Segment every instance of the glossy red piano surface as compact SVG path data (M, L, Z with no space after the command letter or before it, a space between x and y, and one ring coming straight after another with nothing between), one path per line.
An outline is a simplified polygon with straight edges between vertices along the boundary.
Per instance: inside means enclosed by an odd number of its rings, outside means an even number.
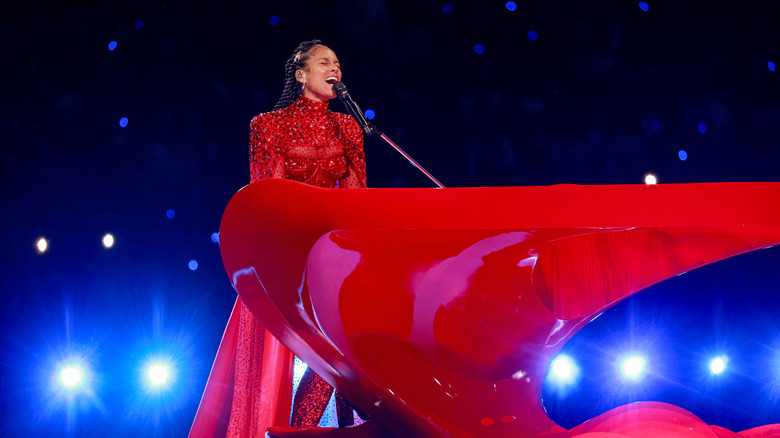
M780 243L780 183L732 183L675 185L515 187L507 188L326 190L273 178L247 186L233 197L224 215L219 237L225 268L242 299L274 335L372 418L372 422L398 436L479 437L574 436L586 433L613 433L622 436L738 436L724 429L710 427L687 411L662 403L641 403L618 408L567 432L553 423L540 405L539 394L550 360L579 329L613 304L659 281L727 257ZM739 436L761 436L755 430Z

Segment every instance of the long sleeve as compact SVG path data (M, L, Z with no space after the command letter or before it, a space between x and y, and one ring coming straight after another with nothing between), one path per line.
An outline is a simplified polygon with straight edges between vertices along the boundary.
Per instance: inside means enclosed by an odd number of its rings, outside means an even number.
M268 178L281 178L285 177L284 156L278 137L269 127L272 126L267 114L261 114L253 118L250 124L250 142L249 146L250 176L250 181L253 182Z

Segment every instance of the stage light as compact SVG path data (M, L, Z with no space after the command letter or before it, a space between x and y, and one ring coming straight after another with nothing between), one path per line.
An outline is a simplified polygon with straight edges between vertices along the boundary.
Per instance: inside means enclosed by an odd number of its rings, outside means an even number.
M198 269L198 263L195 259L189 261L188 266L190 270L194 271Z
M149 366L147 370L147 378L150 383L154 386L160 386L168 383L170 375L170 369L167 365L158 363Z
M59 373L59 378L60 382L64 387L69 388L74 388L83 382L83 372L81 368L77 366L70 365L62 368Z
M652 174L647 174L645 177L645 184L649 185L653 185L657 184L657 177Z
M517 8L517 6L515 2L513 1L507 1L505 5L506 9L510 11L515 11Z
M117 42L115 41L111 41L108 45L108 49L111 51L115 50L115 49L117 46Z
M538 39L538 33L535 31L532 30L527 32L527 38L532 41L534 41Z
M701 122L699 122L697 127L699 132L703 134L704 133L707 131L707 126L705 123Z
M102 243L105 248L110 248L114 246L115 240L113 235L109 233L108 233L103 236Z
M643 1L644 2L639 2L638 6L642 11L646 12L649 10L649 6L648 3Z
M369 109L365 111L364 115L365 115L367 119L371 120L375 117L375 113L373 110Z
M562 354L555 357L551 364L549 376L550 380L558 385L567 385L575 382L579 374L579 368L573 359L566 355Z
M725 370L729 359L725 356L719 356L714 358L710 361L709 366L711 374L718 375L722 374Z
M173 219L175 216L175 211L172 209L168 209L166 212L166 217L170 219Z
M641 380L645 373L647 362L645 358L638 354L633 354L623 358L620 362L619 367L620 372L623 377L628 380L637 381Z
M277 16L272 16L271 18L270 16L269 23L273 26L274 26L280 23L280 18Z
M212 242L217 243L219 243L219 233L217 232L215 232L211 234L211 238Z
M767 66L770 71L774 72L776 68L776 66L774 62L772 61L767 61Z
M55 379L60 388L65 389L65 394L73 394L81 390L86 386L88 379L88 374L85 365L78 359L69 359L60 363L55 375Z
M123 128L127 126L129 121L127 117L121 117L119 121L119 126Z
M39 253L45 253L47 250L49 245L48 240L42 237L38 239L36 243L36 247Z
M449 14L453 12L453 6L449 4L446 4L442 6L442 10L445 14Z
M485 49L484 45L480 44L476 44L473 48L474 52L478 54L483 54L485 51Z
M678 153L678 158L682 161L686 161L688 157L688 153L684 150L679 150Z

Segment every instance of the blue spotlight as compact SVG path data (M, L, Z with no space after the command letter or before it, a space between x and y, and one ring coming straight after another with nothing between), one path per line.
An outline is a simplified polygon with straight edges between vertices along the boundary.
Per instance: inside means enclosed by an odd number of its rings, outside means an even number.
M109 41L108 47L109 51L114 51L117 46L117 42L115 41L111 41L110 43Z
M646 367L647 363L646 358L638 354L632 354L622 358L619 364L619 369L622 376L626 379L633 381L640 381L646 372Z
M480 44L476 44L473 48L474 52L478 54L483 54L485 51L485 49L484 45Z
M553 360L550 366L549 379L554 383L560 386L568 385L575 382L579 374L579 368L572 358L564 354L560 354Z
M688 153L684 150L679 150L678 153L678 158L682 161L686 161L688 157Z
M527 32L527 38L532 41L536 41L538 38L538 33L535 31L531 30Z
M646 2L643 1L638 3L639 8L643 11L646 12L649 10L649 6L647 2Z
M515 2L513 1L507 1L505 5L506 9L510 11L515 11L517 8L517 6Z
M157 387L161 387L170 383L171 374L170 365L163 363L153 363L148 366L146 372L147 380L151 386Z
M274 26L280 23L280 17L274 15L270 17L269 22L272 26Z
M128 118L126 117L121 117L119 121L119 126L123 128L127 126L128 124Z
M442 7L442 9L443 13L447 14L451 14L453 11L453 6L449 4L444 4Z
M772 61L767 61L767 66L770 71L774 72L776 68L776 66L774 62Z
M83 371L80 367L76 366L65 366L60 370L59 377L60 383L65 387L70 389L78 386L83 383Z
M371 120L375 117L375 113L373 110L369 109L364 112L367 119Z
M168 209L166 212L166 217L169 219L173 219L175 216L175 211L172 209Z
M710 373L714 375L719 375L723 373L726 369L728 361L728 358L725 356L719 356L712 359L709 364Z
M73 393L85 387L87 382L87 371L85 366L79 360L70 360L60 365L57 371L57 380L60 386L65 389L69 393Z
M699 122L697 128L698 126L698 131L703 134L704 133L707 131L707 126L705 123L701 122Z
M190 270L194 271L198 269L198 263L195 259L189 261L188 266Z
M211 238L212 242L217 243L219 243L219 234L218 232L214 232L213 234L212 232Z

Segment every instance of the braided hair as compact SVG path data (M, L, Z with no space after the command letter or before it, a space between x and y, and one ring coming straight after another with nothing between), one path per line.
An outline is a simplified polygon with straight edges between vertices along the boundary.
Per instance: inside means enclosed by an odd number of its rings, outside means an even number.
M287 61L285 66L284 81L284 88L281 96L275 106L274 110L285 108L295 101L302 91L301 85L295 80L295 72L300 69L304 69L307 61L312 55L308 52L314 48L322 45L321 40L304 41L300 44Z

